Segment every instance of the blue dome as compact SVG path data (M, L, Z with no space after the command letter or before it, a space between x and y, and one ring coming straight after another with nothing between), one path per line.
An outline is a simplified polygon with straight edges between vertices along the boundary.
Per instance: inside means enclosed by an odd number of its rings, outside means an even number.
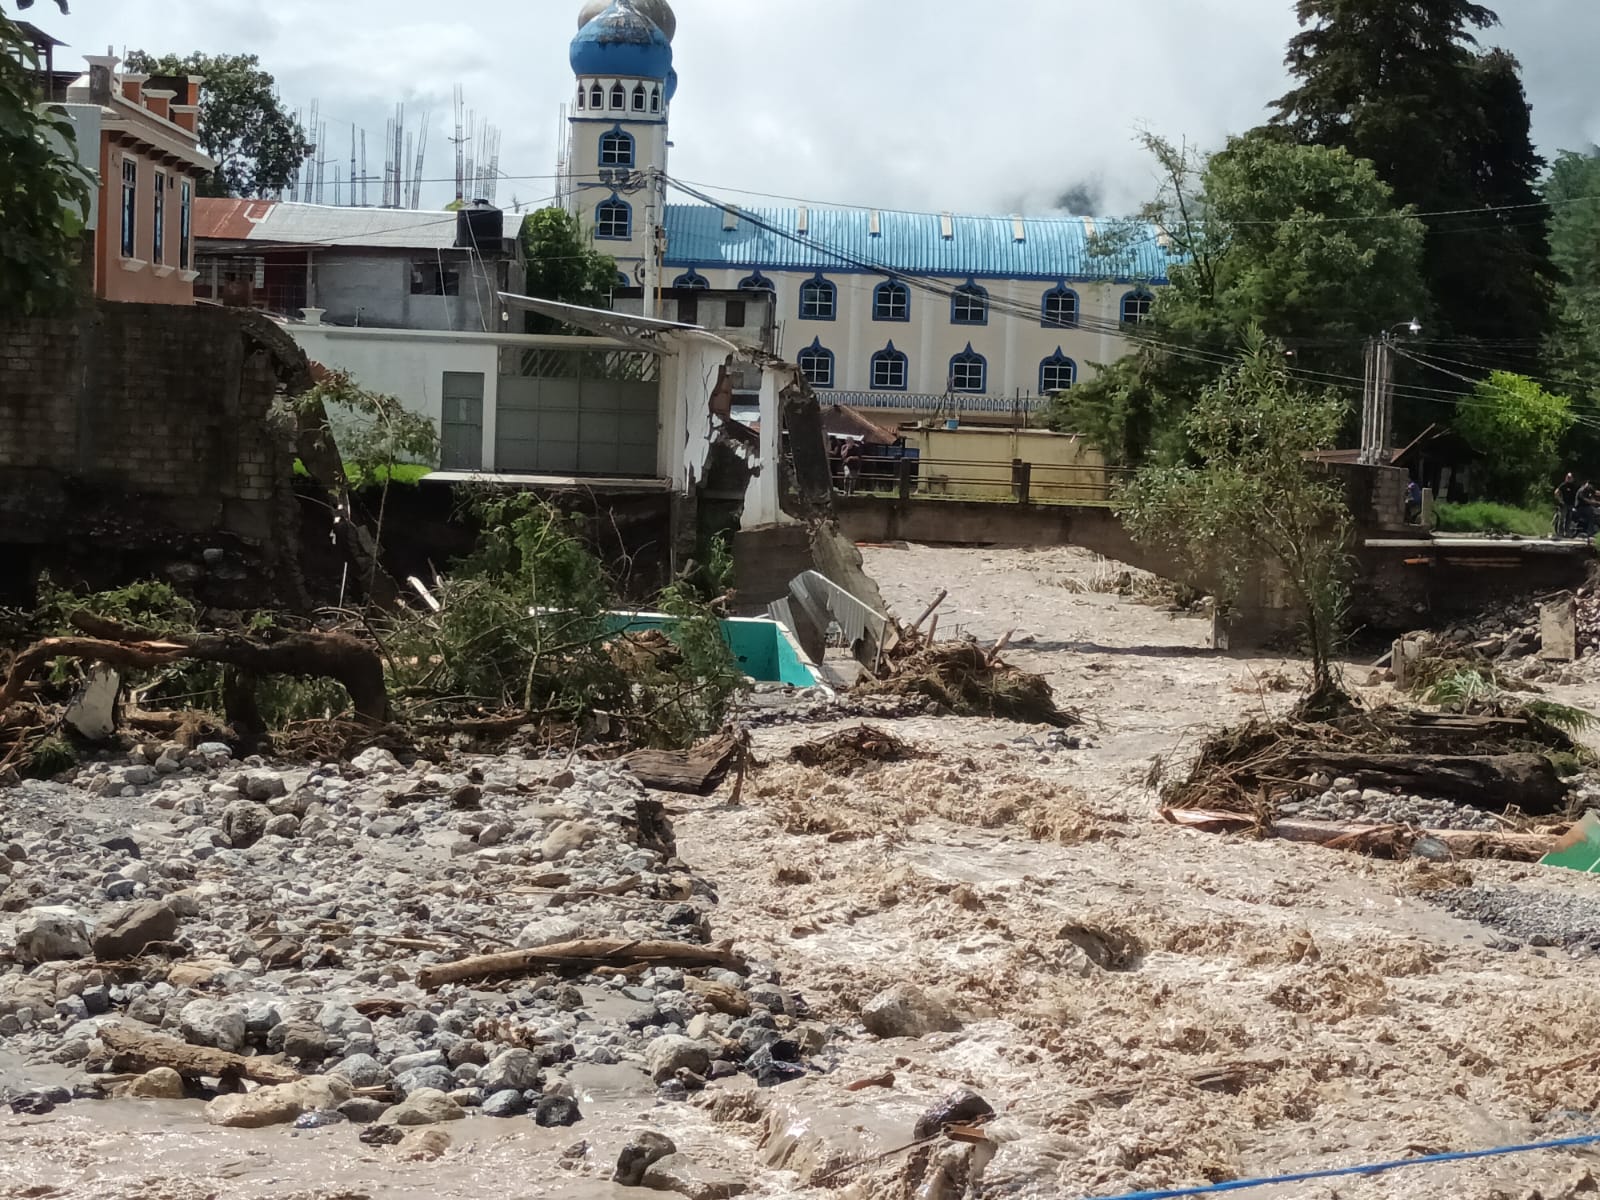
M571 43L570 62L575 75L666 80L672 70L672 50L666 34L626 0L614 0L609 6L580 30Z
M666 78L665 91L665 98L668 103L671 102L678 88L679 79L678 74L675 69L670 69Z

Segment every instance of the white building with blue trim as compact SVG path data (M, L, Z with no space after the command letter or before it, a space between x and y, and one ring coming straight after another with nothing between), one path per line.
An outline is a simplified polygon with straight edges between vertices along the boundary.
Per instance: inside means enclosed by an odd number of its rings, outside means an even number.
M715 203L669 203L669 109L678 84L671 53L677 22L666 0L588 0L569 54L577 83L562 170L562 197L602 249L613 255L627 284L647 289L766 289L776 297L777 352L799 364L823 400L899 411L1002 412L1036 407L1042 395L1071 386L1128 349L1125 328L1148 313L1152 292L1167 281L1167 239L1157 230L1118 240L1112 253L1095 219L965 215L827 207L751 208Z

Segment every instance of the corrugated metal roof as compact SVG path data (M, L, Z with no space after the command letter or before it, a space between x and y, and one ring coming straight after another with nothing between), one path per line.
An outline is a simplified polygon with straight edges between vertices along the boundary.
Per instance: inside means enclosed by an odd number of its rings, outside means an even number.
M354 248L452 249L456 242L457 216L455 212L342 207L284 202L198 199L195 210L195 236L203 239Z
M667 205L664 218L668 241L666 263L674 267L721 267L769 270L865 271L889 274L1083 280L1167 281L1168 258L1155 227L1149 227L1120 254L1092 253L1089 233L1097 224L1103 233L1108 223L1081 218L1029 219L830 208L789 209L765 208L743 209L735 229L724 229L724 209L708 205Z

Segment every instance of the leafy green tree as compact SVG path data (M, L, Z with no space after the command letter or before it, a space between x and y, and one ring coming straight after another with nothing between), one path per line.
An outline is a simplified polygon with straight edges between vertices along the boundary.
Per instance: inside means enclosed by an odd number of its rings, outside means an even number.
M1332 446L1346 418L1346 407L1334 392L1300 388L1286 366L1281 346L1251 331L1244 356L1205 389L1183 420L1194 463L1140 469L1118 497L1117 511L1136 540L1168 550L1182 563L1216 583L1218 604L1226 611L1236 603L1247 572L1259 567L1281 571L1301 609L1313 668L1315 696L1327 696L1334 690L1333 654L1347 593L1349 513L1340 485L1307 464L1306 455Z
M128 54L128 69L156 75L199 75L204 77L198 126L200 145L219 165L200 189L205 196L259 197L283 191L314 148L294 116L285 110L277 94L274 77L262 68L256 55L202 53L153 55L141 50Z
M1186 454L1183 414L1237 356L1248 330L1258 329L1292 349L1294 368L1360 379L1363 338L1422 305L1422 225L1394 207L1389 190L1369 164L1339 150L1293 144L1260 132L1231 139L1223 150L1208 157L1151 135L1144 139L1159 168L1163 190L1141 215L1140 224L1108 232L1099 250L1113 254L1120 238L1145 236L1148 223L1168 231L1175 257L1149 318L1132 332L1136 351L1062 396L1053 421L1098 442L1117 462L1138 463L1152 455L1170 463Z
M1552 368L1572 396L1591 411L1600 405L1600 149L1586 154L1564 152L1557 158L1543 191L1550 208L1550 235L1553 259L1563 276L1557 290L1557 324L1548 349ZM1590 424L1576 424L1569 436L1569 448L1575 459L1600 468L1600 436Z
M1531 378L1498 370L1477 385L1470 397L1460 405L1454 424L1458 432L1481 456L1480 470L1490 499L1519 503L1543 498L1559 466L1563 440L1575 422L1570 398L1547 391Z
M618 281L618 269L614 259L595 250L577 218L558 207L547 207L527 214L519 232L519 245L525 271L525 293L531 297L590 307L605 307ZM526 333L549 333L562 328L559 321L535 313L527 313Z
M69 151L76 141L71 124L42 106L33 76L39 65L36 53L19 28L0 11L0 314L30 316L69 306L78 294L79 260L89 207L91 179Z
M1502 50L1478 51L1475 33L1499 23L1492 10L1468 0L1298 0L1296 11L1303 30L1290 41L1286 63L1298 85L1276 102L1275 126L1299 142L1341 148L1372 161L1398 201L1430 216L1425 268L1436 317L1431 324L1460 336L1481 339L1539 339L1548 331L1554 274L1543 225L1531 216L1543 163L1532 145L1530 112L1514 57Z

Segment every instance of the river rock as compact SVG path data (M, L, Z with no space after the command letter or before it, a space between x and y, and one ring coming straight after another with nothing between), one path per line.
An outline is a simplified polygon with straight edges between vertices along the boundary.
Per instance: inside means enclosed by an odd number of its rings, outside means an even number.
M692 1200L729 1200L750 1190L748 1181L727 1172L695 1163L679 1154L672 1154L657 1161L645 1171L642 1181L643 1186L653 1190L678 1193Z
M263 831L263 836L273 836L292 839L298 834L300 826L300 819L291 813L285 813L271 818L266 824Z
M647 1169L656 1162L676 1153L677 1147L670 1138L656 1131L643 1131L633 1135L620 1152L613 1176L614 1181L626 1187L636 1187L642 1184Z
M236 1003L207 1000L196 1000L185 1006L180 1015L180 1028L185 1038L192 1044L208 1046L235 1053L242 1051L246 1045L247 1024L243 1007Z
M950 1124L967 1124L993 1117L996 1113L990 1104L970 1089L958 1088L948 1094L921 1116L914 1127L913 1138L919 1140L933 1135Z
M315 1023L304 1021L288 1021L273 1027L268 1033L267 1044L269 1051L283 1054L298 1060L320 1062L328 1053L328 1035Z
M351 1123L366 1125L376 1121L391 1107L387 1102L374 1098L358 1096L342 1103L337 1110Z
M659 1084L674 1077L681 1068L703 1076L709 1069L713 1057L712 1046L680 1035L664 1035L651 1042L646 1051L647 1067L654 1081Z
M286 1084L264 1087L249 1093L218 1096L206 1106L204 1116L208 1124L238 1128L259 1128L292 1122L307 1112L322 1109L334 1109L352 1097L348 1081L335 1076L313 1076Z
M150 944L170 941L177 935L178 917L169 905L158 901L146 901L128 905L99 926L93 939L94 956L103 961L117 961L135 958Z
M539 1102L535 1111L535 1121L539 1126L548 1128L569 1127L582 1120L582 1113L575 1099L565 1096L552 1095L543 1097Z
M248 848L260 840L273 816L272 812L263 805L252 801L242 800L228 805L223 811L221 819L222 832L234 849Z
M537 1058L527 1049L513 1048L505 1051L495 1057L479 1071L473 1082L490 1093L505 1090L525 1091L539 1087L539 1064Z
M436 1124L441 1122L463 1119L466 1115L463 1109L442 1090L433 1088L420 1088L406 1096L402 1102L386 1111L379 1119L379 1124L405 1127Z
M497 1118L508 1118L524 1114L530 1106L524 1092L508 1089L489 1094L481 1106L481 1111L484 1115Z
M961 1026L944 1003L914 984L902 982L876 995L862 1009L862 1019L869 1032L882 1038L921 1037L931 1033L957 1030Z
M400 763L390 751L376 746L363 751L352 759L351 766L357 770L369 774L390 773L402 770Z
M541 856L547 862L557 861L573 851L581 850L587 840L594 836L596 832L593 826L585 822L577 821L562 821L555 826L541 843Z
M121 1093L125 1098L173 1100L182 1099L185 1093L182 1077L174 1069L162 1067L154 1069L131 1081Z
M406 1161L434 1161L450 1150L452 1140L449 1134L437 1128L417 1128L409 1130L396 1145L396 1154Z
M253 770L245 773L234 785L248 799L262 804L287 793L287 788L281 775L274 771L264 770Z
M18 961L26 965L88 957L92 953L85 922L69 912L51 909L34 909L18 923L15 944L15 955Z
M328 1073L346 1078L354 1088L368 1088L388 1085L392 1077L390 1070L386 1068L375 1058L367 1054L353 1054L344 1059L332 1068Z
M393 1086L405 1097L419 1091L432 1090L446 1093L456 1087L456 1081L449 1067L437 1065L415 1068L394 1076Z

